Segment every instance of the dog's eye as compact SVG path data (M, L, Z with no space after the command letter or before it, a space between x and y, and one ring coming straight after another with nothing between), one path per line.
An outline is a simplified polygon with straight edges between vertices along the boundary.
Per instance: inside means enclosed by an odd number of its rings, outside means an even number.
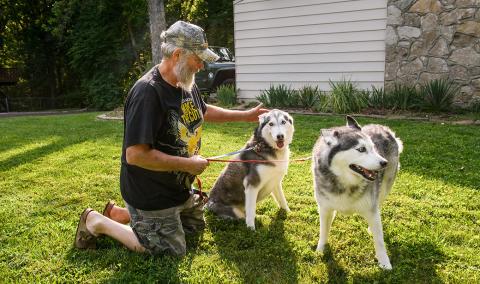
M357 148L357 151L362 152L360 153L366 152L366 148L364 147L359 147L361 148Z
M286 121L284 120L283 119L281 123L282 125L286 124Z
M269 126L273 126L274 124L275 123L271 122L270 121Z

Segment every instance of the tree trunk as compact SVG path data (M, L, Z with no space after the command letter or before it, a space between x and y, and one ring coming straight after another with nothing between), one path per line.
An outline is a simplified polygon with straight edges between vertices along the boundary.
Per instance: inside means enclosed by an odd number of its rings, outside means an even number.
M160 63L162 58L161 49L161 45L162 41L160 37L162 31L166 29L166 25L164 5L164 0L148 0L149 13L150 27L150 32L152 52L152 60L154 64Z

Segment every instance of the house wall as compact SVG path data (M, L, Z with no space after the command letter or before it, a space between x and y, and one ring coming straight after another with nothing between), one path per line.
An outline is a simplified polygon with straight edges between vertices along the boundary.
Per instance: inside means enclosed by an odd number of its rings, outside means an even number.
M238 97L242 99L253 99L272 85L285 84L293 88L299 88L306 85L317 85L323 90L329 90L329 80L335 81L344 78L357 82L360 87L369 89L372 85L383 87L384 83L387 1L383 0L271 0L235 0L234 6L235 53L236 59L236 85L239 90Z
M460 93L455 99L457 104L465 106L480 100L480 0L388 0L388 14L386 44L386 59L385 88L389 89L396 82L419 85L427 81L439 78L451 78L461 87Z

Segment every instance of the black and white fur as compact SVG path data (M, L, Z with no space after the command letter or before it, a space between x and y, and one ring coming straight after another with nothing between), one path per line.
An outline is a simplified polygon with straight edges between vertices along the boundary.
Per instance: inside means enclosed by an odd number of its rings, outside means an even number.
M327 129L323 129L313 149L312 168L314 179L314 188L320 216L320 235L316 251L323 251L326 244L330 228L337 211L346 214L358 213L367 220L370 231L373 235L375 250L380 267L387 269L392 268L384 243L380 211L381 204L390 191L399 168L399 155L402 151L403 147L401 140L395 137L394 132L385 126L372 124L362 127L351 117L347 115L347 126Z
M252 163L230 163L225 167L212 188L209 199L205 207L222 218L245 219L247 227L255 230L256 203L262 200L271 194L279 206L289 212L289 208L282 189L282 181L287 172L290 152L289 146L292 141L294 129L292 117L288 113L275 109L259 116L259 124L254 133L243 149L254 147L256 149L243 152L234 158L242 160L260 160L264 161L275 160L282 160L282 162Z

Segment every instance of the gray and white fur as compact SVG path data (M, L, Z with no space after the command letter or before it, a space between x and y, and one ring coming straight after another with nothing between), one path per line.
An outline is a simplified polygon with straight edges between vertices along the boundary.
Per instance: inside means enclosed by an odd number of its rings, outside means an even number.
M254 133L243 149L252 147L256 149L243 152L233 158L243 160L256 160L267 161L263 163L231 163L227 164L216 181L211 191L210 196L205 208L222 218L239 219L245 218L247 227L255 229L256 204L271 194L280 208L290 211L282 189L282 181L287 172L290 152L289 146L292 141L294 129L292 117L288 113L275 109L259 116L259 124ZM282 160L280 162L271 160Z
M367 220L370 231L373 235L375 250L380 267L387 269L392 268L385 246L384 242L380 211L381 204L392 188L399 166L399 155L402 151L403 147L401 140L397 138L392 130L385 126L374 124L361 127L354 118L347 116L347 126L323 129L313 149L312 164L312 170L314 178L314 190L320 216L320 235L316 251L323 251L327 241L330 228L337 211L346 214L358 213Z

